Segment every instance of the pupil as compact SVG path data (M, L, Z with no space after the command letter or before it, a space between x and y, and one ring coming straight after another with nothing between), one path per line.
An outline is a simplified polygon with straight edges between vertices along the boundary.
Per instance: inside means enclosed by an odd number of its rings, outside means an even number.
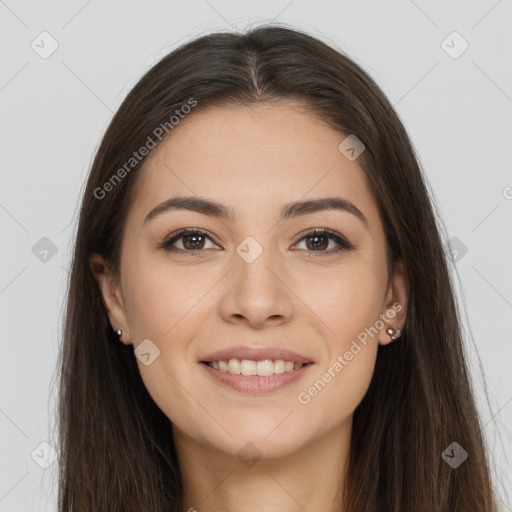
M324 242L325 242L326 237L324 236L322 236L314 235L310 237L310 239L315 241L313 245L317 248L319 248L319 245L317 245L319 240L320 239L324 239ZM321 242L320 245L323 248L325 248L325 243L322 244Z
M202 248L202 244L200 247L195 246L198 243L197 241L198 237L199 239L203 237L204 236L199 234L195 234L193 235L187 235L184 237L185 243L185 247L195 249ZM195 239L195 241L191 243L195 247L188 247L189 243L186 242L191 239Z

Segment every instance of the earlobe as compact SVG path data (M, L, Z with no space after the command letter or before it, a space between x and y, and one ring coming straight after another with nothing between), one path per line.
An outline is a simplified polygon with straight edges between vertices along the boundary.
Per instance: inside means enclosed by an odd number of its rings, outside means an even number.
M399 339L403 332L405 325L405 321L407 314L407 310L409 294L409 285L402 260L396 262L394 272L388 288L384 309L381 315L384 324L379 334L379 344L386 345L394 341Z
M121 330L121 334L118 339L128 345L129 335L128 323L119 282L106 261L100 254L95 253L90 255L89 260L89 264L94 277L98 284L103 304L106 310L113 330L116 331ZM127 339L121 339L121 336Z

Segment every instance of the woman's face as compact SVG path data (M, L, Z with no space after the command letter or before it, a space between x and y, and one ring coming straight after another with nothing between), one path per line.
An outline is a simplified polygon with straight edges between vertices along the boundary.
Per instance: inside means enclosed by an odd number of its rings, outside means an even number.
M255 451L272 458L289 454L337 431L350 431L352 414L366 392L372 376L378 344L392 341L385 328L403 326L406 306L405 283L398 271L388 285L384 232L377 207L357 160L348 159L338 148L345 137L290 103L281 105L216 109L194 113L183 120L152 154L140 176L139 188L126 220L122 249L120 286L105 275L98 277L114 329L123 328L122 342L134 344L141 376L151 396L173 424L174 434L227 453L236 454L249 442ZM179 196L193 198L188 202L165 208L166 201ZM187 228L203 233L173 236L177 231ZM313 228L333 233L305 236ZM290 363L310 363L290 371ZM339 201L330 203L315 203L328 198Z

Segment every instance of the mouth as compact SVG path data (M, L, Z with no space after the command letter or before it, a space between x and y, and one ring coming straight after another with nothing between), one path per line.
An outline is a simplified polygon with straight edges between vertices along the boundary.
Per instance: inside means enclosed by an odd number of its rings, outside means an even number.
M228 349L224 349L208 355L199 361L200 365L215 384L219 385L223 388L251 395L265 394L277 391L289 385L304 376L315 363L313 360L288 350L275 348L258 348L237 347Z

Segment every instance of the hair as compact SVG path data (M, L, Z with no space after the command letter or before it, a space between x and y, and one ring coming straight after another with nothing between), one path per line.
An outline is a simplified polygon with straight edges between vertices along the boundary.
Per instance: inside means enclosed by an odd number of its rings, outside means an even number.
M357 160L370 185L381 216L387 240L389 276L397 262L402 262L410 289L404 332L398 341L378 348L375 370L366 394L354 412L350 452L345 478L340 475L345 512L422 512L427 511L488 512L497 510L488 461L465 358L460 317L432 199L410 139L388 99L365 71L344 53L303 32L276 25L264 25L241 34L225 32L204 35L178 47L146 72L126 97L112 119L97 150L83 194L68 285L59 368L59 512L180 510L183 495L181 475L172 435L171 422L155 403L142 382L132 347L119 343L110 322L89 262L91 253L101 253L118 277L123 230L127 213L136 192L137 178L148 157L141 158L101 200L96 192L144 146L160 125L173 137L168 118L193 98L198 103L191 115L209 107L235 108L265 103L298 102L341 134L355 134L367 148ZM470 454L466 461L455 470L442 459L442 452L455 440Z

